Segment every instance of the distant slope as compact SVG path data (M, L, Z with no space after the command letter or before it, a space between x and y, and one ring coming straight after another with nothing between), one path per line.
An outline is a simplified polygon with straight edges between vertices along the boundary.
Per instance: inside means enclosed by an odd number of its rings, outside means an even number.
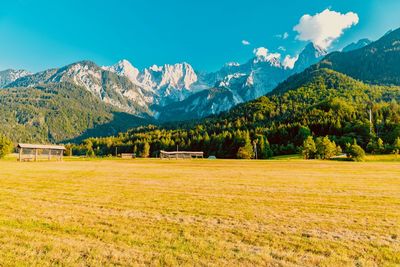
M264 118L269 118L265 123L267 124L285 122L286 123L300 123L311 118L309 115L319 108L322 103L327 102L334 98L341 98L346 105L351 105L354 109L358 104L363 115L366 111L367 104L375 99L376 95L370 93L373 91L379 91L382 95L382 89L372 87L361 82L355 80L345 75L329 69L316 69L310 68L300 74L295 74L265 97L239 105L220 117L221 119L243 117L254 123L260 123L255 116L261 112ZM334 121L336 114L332 113L330 115L321 113L313 119L320 120L324 120L331 116ZM385 87L389 92L393 91L396 100L400 100L400 93L387 87ZM267 108L266 103L274 104ZM357 112L356 108L353 112Z
M400 85L400 28L387 34L377 41L370 44L360 49L347 52L335 52L330 54L323 59L319 65L320 68L329 68L345 74L368 83L377 84Z
M340 90L340 91L344 89L350 90L355 89L367 88L368 86L363 83L352 78L346 75L330 69L326 68L318 68L321 67L316 65L307 69L301 73L296 74L291 76L285 81L278 85L268 96L279 95L287 92L291 90L296 90L300 88L310 86L315 87L319 90L330 88Z
M97 129L92 135L99 136L112 135L117 133L142 124L146 124L146 120L135 117L131 115L123 114L125 116L130 116L129 120L121 121L118 118L121 114L119 110L102 102L92 94L83 88L67 82L62 82L55 84L50 84L28 88L10 88L0 89L0 132L9 136L16 142L60 142L77 138L83 135L90 129Z
M199 118L206 117L212 114L218 114L229 109L233 105L241 103L242 99L233 91L226 88L212 88L197 93L180 102L173 103L164 107L159 107L157 119L162 122L175 121L180 121L189 120L195 118Z
M6 69L8 70L0 71L0 88L4 87L18 79L25 76L31 75L31 73L25 70L20 70Z
M30 87L34 86L66 82L85 88L89 92L103 102L111 105L129 113L145 117L151 113L148 108L146 99L149 97L149 93L133 83L127 78L101 68L91 61L83 61L74 63L58 69L52 69L22 77L7 85L7 87Z
M355 50L360 49L372 43L372 41L366 38L362 39L358 40L360 41L354 42L346 46L342 49L342 52L349 52Z

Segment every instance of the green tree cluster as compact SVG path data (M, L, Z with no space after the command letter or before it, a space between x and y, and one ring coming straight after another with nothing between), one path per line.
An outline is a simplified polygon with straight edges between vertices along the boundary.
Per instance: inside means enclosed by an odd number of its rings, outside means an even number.
M335 156L339 155L342 151L341 147L336 145L335 142L330 140L328 136L322 137L318 137L314 142L314 140L310 135L304 142L301 150L302 154L305 159L323 159L325 160L330 159Z
M0 133L0 158L4 158L6 155L11 153L13 148L13 143L9 138L4 135L1 135Z
M365 151L355 142L352 144L347 144L346 149L346 151L347 157L353 161L364 161L365 157Z

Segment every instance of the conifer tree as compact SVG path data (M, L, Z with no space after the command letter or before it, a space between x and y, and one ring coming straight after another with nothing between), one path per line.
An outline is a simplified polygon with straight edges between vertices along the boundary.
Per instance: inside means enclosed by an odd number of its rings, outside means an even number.
M7 154L11 153L11 152L13 148L13 144L11 140L7 137L4 135L0 135L0 158L4 158Z
M304 159L313 159L317 156L316 155L317 150L316 145L312 137L313 136L308 136L304 142L303 145L302 150L302 154Z

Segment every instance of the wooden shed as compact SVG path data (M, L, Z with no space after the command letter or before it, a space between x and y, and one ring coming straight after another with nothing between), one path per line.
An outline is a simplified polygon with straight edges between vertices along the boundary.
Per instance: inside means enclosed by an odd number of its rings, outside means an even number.
M169 152L161 150L160 153L160 158L163 159L186 159L199 158L203 158L204 156L204 152L186 151L175 151Z
M65 146L59 145L51 145L29 144L24 144L20 143L17 147L19 151L19 156L18 160L21 161L31 161L29 160L38 161L40 157L40 159L46 159L50 160L54 158L59 160L62 161L64 152L66 150Z

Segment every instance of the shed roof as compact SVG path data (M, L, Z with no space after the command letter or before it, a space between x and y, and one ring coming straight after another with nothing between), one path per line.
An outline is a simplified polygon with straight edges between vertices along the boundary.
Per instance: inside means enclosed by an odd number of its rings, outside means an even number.
M49 145L31 144L27 144L19 143L18 146L18 148L35 149L45 149L62 150L66 150L65 146L61 145Z

